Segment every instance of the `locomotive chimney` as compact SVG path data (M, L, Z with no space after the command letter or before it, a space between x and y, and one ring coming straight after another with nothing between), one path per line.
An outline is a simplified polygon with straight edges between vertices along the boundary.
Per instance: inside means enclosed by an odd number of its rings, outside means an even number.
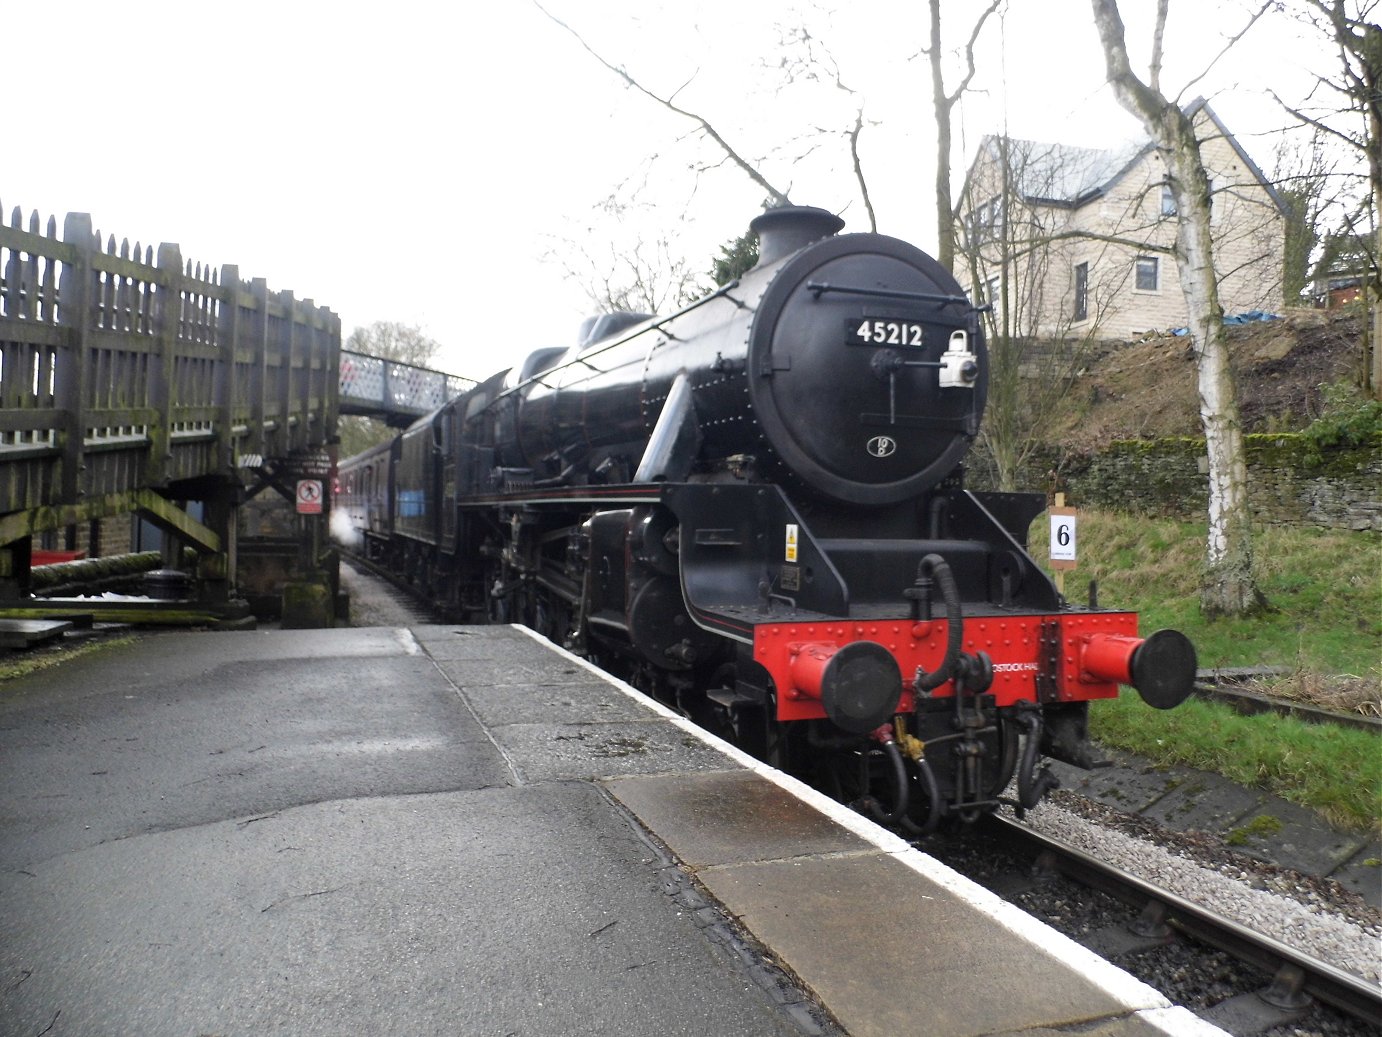
M844 221L836 215L824 209L808 206L786 206L767 210L751 221L750 230L759 236L759 266L777 261L815 241L831 237L844 227Z

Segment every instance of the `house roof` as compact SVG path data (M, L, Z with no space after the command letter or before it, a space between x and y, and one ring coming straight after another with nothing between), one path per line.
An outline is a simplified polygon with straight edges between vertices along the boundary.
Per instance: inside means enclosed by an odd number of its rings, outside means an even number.
M1076 205L1106 191L1136 161L1152 147L1149 140L1123 142L1107 149L1086 148L1057 143L1047 144L1031 141L1010 142L1022 150L1022 161L1015 168L1017 189L1028 199ZM989 138L994 159L1002 158L996 153L1002 146L998 139Z
M989 135L982 139L979 156L971 166L961 198L968 189L968 182L982 157L1001 164L1003 146L1020 153L1022 161L1010 164L1016 176L1016 187L1027 201L1074 207L1080 206L1105 194L1146 154L1156 148L1149 135L1120 142L1103 149L1077 147L1072 145L1006 138ZM1281 212L1286 212L1285 201L1203 98L1198 98L1185 107L1185 113L1193 119L1202 110L1225 140L1231 145L1249 172L1261 182Z

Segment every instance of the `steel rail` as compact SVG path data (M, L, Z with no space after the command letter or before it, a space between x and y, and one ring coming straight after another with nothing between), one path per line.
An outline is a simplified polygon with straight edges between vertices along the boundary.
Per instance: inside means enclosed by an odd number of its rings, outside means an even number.
M1101 890L1134 907L1156 902L1166 910L1165 921L1184 933L1252 965L1353 1017L1371 1023L1382 1017L1382 986L1311 956L1152 883L1008 817L993 814L984 822L1010 843L1022 843L1053 855L1059 871L1081 884ZM1294 978L1288 970L1298 970Z

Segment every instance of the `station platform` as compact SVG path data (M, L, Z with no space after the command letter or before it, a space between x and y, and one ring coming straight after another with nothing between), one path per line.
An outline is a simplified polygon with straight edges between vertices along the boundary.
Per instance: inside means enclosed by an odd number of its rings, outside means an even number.
M432 627L161 634L74 658L0 687L0 1035L398 1034L979 1035L1213 1036L1221 1031L853 812L757 762L522 628Z

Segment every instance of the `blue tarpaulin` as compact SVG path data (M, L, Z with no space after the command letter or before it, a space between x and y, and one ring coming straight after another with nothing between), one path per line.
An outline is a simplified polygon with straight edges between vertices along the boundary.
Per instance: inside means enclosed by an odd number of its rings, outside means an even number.
M1226 315L1223 319L1224 326L1248 324L1256 322L1276 320L1280 320L1282 315L1255 310L1233 315ZM1185 336L1189 334L1189 327L1172 328L1170 334L1177 336Z

